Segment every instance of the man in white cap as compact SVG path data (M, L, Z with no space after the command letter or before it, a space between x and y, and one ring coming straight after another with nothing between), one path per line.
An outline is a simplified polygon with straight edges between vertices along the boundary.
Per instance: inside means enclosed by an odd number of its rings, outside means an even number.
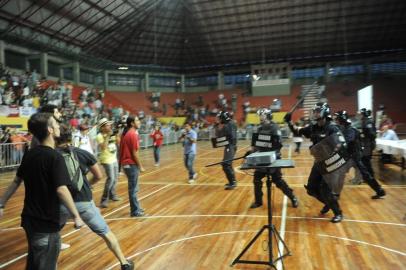
M118 201L121 199L116 195L116 186L119 174L119 168L117 158L117 146L119 143L118 139L115 134L113 134L112 126L113 122L108 120L107 118L103 118L98 121L99 132L96 137L96 139L99 149L99 162L101 163L105 170L107 177L101 201L100 207L107 208L109 200Z

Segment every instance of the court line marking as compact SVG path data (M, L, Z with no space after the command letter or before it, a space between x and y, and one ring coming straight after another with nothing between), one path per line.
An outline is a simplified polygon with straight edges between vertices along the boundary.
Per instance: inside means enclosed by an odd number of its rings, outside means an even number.
M284 241L286 225L287 211L287 197L288 196L284 195L283 202L282 214L280 228L279 232L280 238L278 242L278 252L279 250L277 257L282 256L282 255L284 251L284 246L283 241ZM280 258L282 259L278 260L276 266L277 270L282 270L283 268L283 262L284 258Z
M22 258L26 257L28 254L29 253L24 253L24 254L17 257L1 265L0 264L0 269L4 268L4 267L9 265L17 261ZM72 234L80 230L81 229L76 229L60 237L63 238ZM214 151L206 151L208 152L201 154L204 155L209 154ZM170 167L178 163L182 163L180 160L179 162L171 164L172 165L170 165L166 167ZM164 167L161 168L155 171L149 172L152 173L156 172L158 171L164 168ZM139 199L140 200L149 196L149 194ZM171 186L171 184L168 184L168 185L160 189L161 190L168 186ZM148 174L146 173L142 175L139 176L141 177L144 175ZM117 209L112 212L116 212ZM112 214L113 213L109 213L108 215ZM155 193L157 192L152 192Z
M267 215L243 215L221 214L202 214L198 215L161 215L138 217L132 217L112 218L108 218L104 220L109 221L115 222L114 221L128 220L149 219L153 219L176 218L267 218ZM406 227L406 223L400 223L377 221L359 220L349 219L345 219L341 222L345 222L364 223L369 224L384 225L402 227ZM286 219L298 219L311 220L330 221L330 218L318 217L293 216L288 216L287 214ZM22 229L22 227L14 227L10 228L2 229L0 231L4 231ZM281 218L281 216L277 215L273 215L273 218ZM73 222L68 222L65 224L73 224Z
M257 231L251 230L241 230L239 231L229 231L204 234L188 237L186 237L167 242L159 244L150 248L140 251L129 256L128 259L131 259L145 253L161 247L196 239L201 238L223 235L241 233L252 233ZM354 242L360 244L382 249L389 252L395 253L402 256L406 256L406 253L404 252L393 249L380 245L370 243L363 241L358 240L345 237L340 237L332 235L322 234L315 234L315 236L329 238L346 241ZM314 236L307 232L285 231L288 233L293 233L302 234L310 236ZM105 269L110 270L119 265L119 263L116 263Z
M11 260L0 265L0 269L1 269L23 258L27 256L28 254L29 253L25 253ZM169 184L165 186L138 199L141 200L150 196L158 192L159 191L168 187L172 185L170 184ZM73 234L74 233L80 230L81 229L74 229L74 230L61 236L61 239ZM128 206L130 204L127 204L123 207L118 208L120 209L116 209L109 213L103 216L104 217L105 217L114 213ZM72 223L70 222L66 223L68 224ZM21 227L18 228L22 229ZM1 230L4 231L4 230L5 229ZM83 226L86 227L88 226Z

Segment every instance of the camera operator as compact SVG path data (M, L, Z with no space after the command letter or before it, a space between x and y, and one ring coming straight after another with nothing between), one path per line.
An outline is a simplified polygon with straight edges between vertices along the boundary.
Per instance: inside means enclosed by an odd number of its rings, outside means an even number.
M194 170L193 165L194 167L194 160L196 155L196 151L197 133L192 129L192 125L190 123L186 123L184 128L185 128L182 134L179 139L179 140L183 142L184 150L184 164L188 171L189 180L188 181L189 185L194 183L196 178L197 178L197 174Z
M99 162L101 163L105 170L107 177L101 201L100 207L107 208L109 200L118 201L121 199L116 195L116 186L118 179L119 172L119 168L117 158L117 145L119 145L119 138L113 132L112 126L113 122L108 120L107 118L102 118L98 123L98 127L101 132L97 134L96 139L99 149Z

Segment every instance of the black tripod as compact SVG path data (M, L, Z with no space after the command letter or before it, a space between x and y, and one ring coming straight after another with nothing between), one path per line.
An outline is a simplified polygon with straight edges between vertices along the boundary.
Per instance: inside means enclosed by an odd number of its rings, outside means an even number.
M270 178L271 169L276 168L290 168L294 167L293 161L289 160L277 160L270 165L266 166L251 166L244 163L241 168L243 170L254 169L258 169L262 168L267 170L267 178L266 182L267 192L268 219L268 224L263 226L255 236L248 244L243 250L234 260L231 265L232 266L239 263L244 264L260 264L267 265L275 269L276 269L275 263L279 260L283 260L283 257L290 256L291 254L286 244L275 227L272 223L271 193L271 188L272 182ZM241 258L255 242L264 231L268 230L268 261L241 260ZM277 252L278 257L274 259L273 250L273 237L276 242L280 241L283 245L287 252L285 254L281 254L278 245L276 245L278 254Z

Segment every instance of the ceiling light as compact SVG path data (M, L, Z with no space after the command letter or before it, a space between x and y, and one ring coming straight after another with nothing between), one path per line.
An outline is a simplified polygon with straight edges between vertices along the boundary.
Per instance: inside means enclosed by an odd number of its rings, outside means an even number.
M128 70L128 67L124 66L121 66L117 68L120 70Z

